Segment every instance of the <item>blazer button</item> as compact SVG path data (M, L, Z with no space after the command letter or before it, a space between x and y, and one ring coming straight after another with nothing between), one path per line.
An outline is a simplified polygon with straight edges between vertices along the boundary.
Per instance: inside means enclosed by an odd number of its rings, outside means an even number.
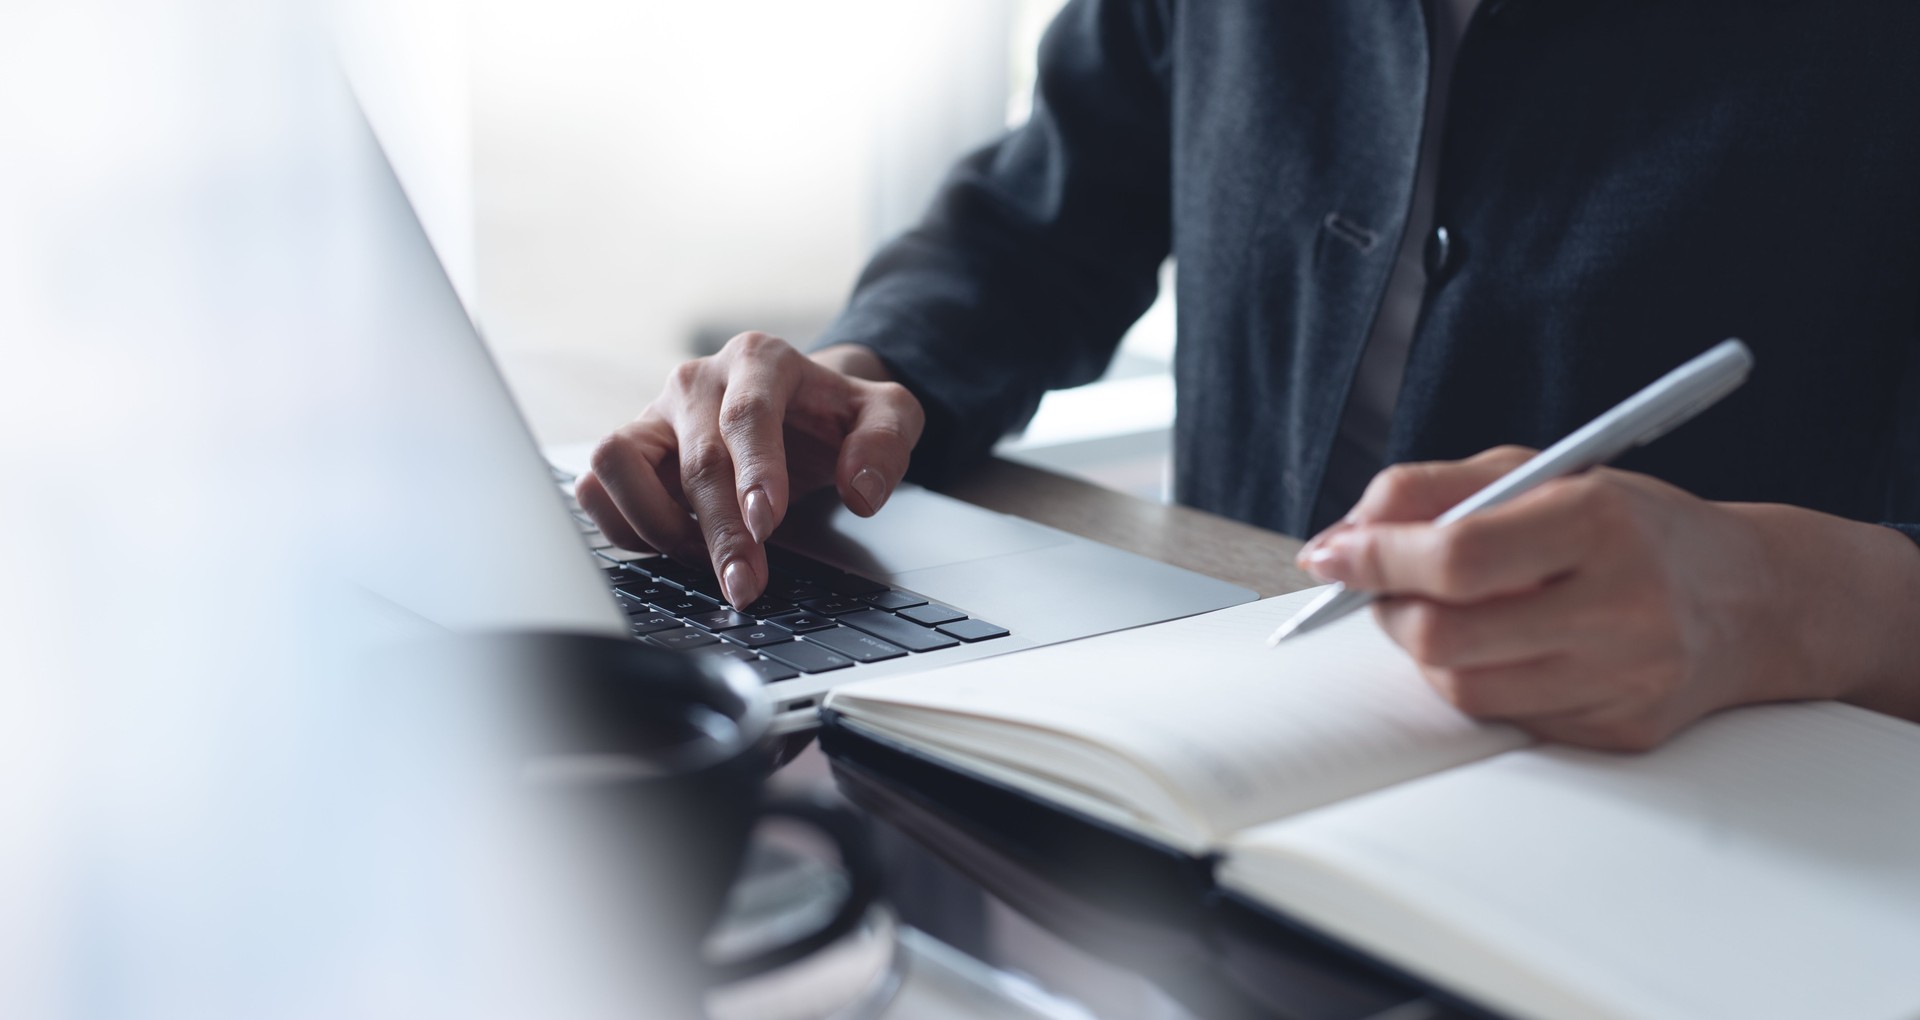
M1458 259L1457 246L1447 227L1441 225L1435 227L1427 239L1424 254L1424 266L1429 279L1436 281L1453 268Z

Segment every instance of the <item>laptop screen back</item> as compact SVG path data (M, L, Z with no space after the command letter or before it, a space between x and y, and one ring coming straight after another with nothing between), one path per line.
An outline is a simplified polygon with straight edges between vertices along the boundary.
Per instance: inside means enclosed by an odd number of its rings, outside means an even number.
M440 626L462 630L510 627L604 632L624 636L626 630L506 386L460 302L374 135L355 109L357 128L338 168L353 184L335 193L351 196L327 218L332 242L350 245L355 274L339 288L345 316L360 335L343 339L363 363L366 406L357 418L366 432L343 445L370 454L373 484L355 497L375 501L368 518L401 523L357 542L349 571L367 590Z

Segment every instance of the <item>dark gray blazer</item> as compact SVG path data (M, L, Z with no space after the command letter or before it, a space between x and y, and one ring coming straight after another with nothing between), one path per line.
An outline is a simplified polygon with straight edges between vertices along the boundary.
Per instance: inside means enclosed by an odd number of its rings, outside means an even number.
M1758 358L1750 384L1710 413L1620 462L1710 498L1788 502L1868 521L1920 522L1920 3L1893 0L1486 0L1462 40L1438 182L1437 217L1452 243L1436 255L1393 426L1390 459L1455 458L1501 443L1546 444L1724 336L1744 337ZM1169 253L1178 260L1177 495L1183 502L1295 534L1308 534L1336 426L1391 267L1413 189L1427 82L1427 37L1421 0L1074 0L1046 36L1032 121L959 164L923 224L878 253L824 342L868 344L929 407L930 431L914 458L917 477L938 479L1029 418L1043 390L1092 381L1155 292L1157 267Z

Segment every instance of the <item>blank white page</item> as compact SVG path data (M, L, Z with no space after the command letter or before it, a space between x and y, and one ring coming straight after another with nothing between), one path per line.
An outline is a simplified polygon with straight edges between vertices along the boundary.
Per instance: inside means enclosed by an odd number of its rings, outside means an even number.
M1272 649L1263 642L1271 629L1319 592L1308 591L1151 626L839 689L827 704L882 732L891 720L910 724L916 743L936 743L941 716L996 719L1010 725L954 728L948 747L976 758L992 760L1085 790L1124 786L1111 775L1089 774L1089 755L1065 756L1051 750L1061 736L1107 751L1108 769L1129 766L1172 797L1191 804L1202 820L1159 819L1198 841L1215 840L1236 830L1521 745L1527 739L1510 728L1477 724L1458 713L1426 685L1410 662L1365 612Z
M1242 836L1221 873L1222 883L1279 904L1284 911L1502 1010L1525 1016L1636 1018L1911 1018L1920 1015L1920 727L1833 702L1748 708L1713 717L1651 755L1623 757L1547 746L1522 750L1313 812Z

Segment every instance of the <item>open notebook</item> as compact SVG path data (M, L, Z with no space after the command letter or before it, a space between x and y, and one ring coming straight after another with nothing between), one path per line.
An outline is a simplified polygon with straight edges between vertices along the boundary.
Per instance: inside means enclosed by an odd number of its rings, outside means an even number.
M1920 727L1831 702L1765 706L1716 715L1655 753L1631 757L1532 745L1519 731L1471 722L1438 698L1364 613L1274 650L1263 635L1315 593L1299 593L1189 619L836 691L827 704L830 727L891 742L1175 851L1216 861L1218 887L1499 1013L1544 1017L1920 1017Z

